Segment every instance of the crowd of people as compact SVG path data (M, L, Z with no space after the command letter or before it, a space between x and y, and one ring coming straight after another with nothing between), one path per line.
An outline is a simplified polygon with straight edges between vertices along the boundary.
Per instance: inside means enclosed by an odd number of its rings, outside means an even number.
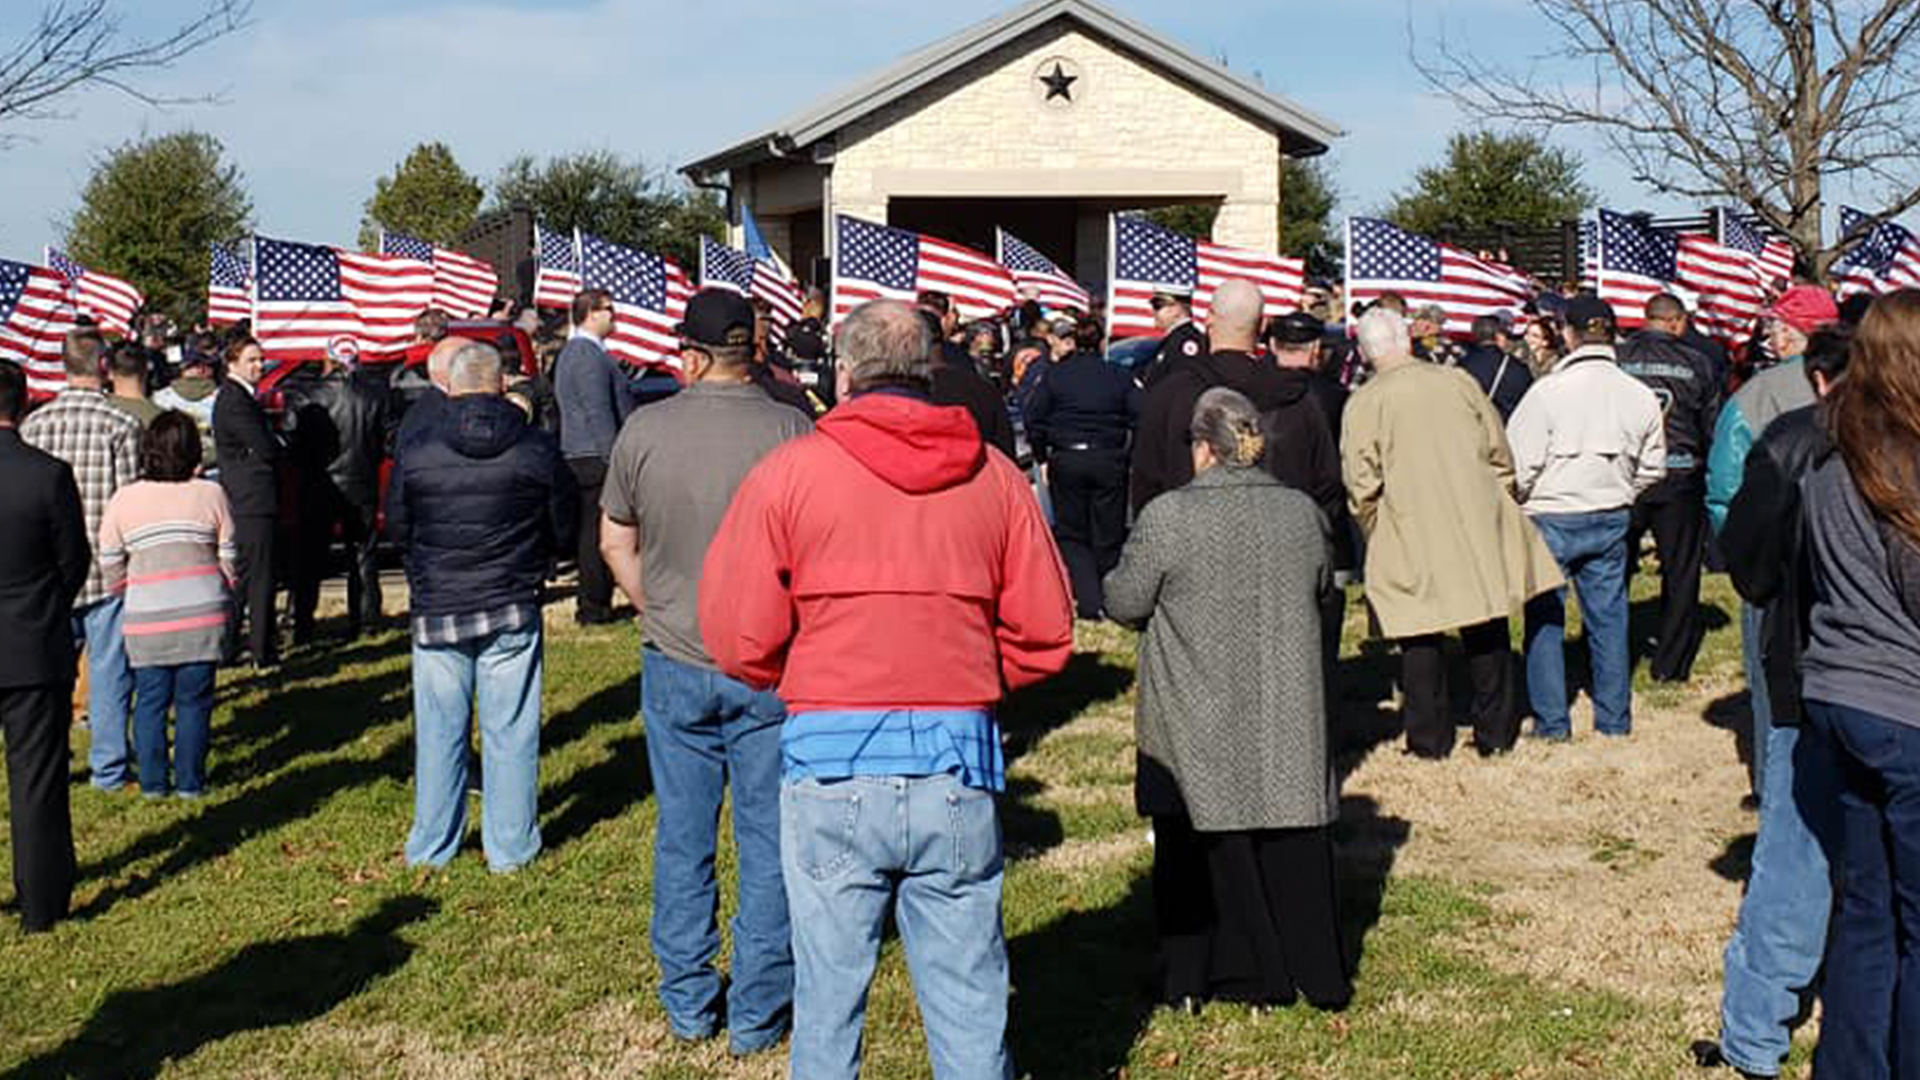
M1388 295L1339 324L1325 306L1270 318L1256 284L1232 279L1214 289L1204 328L1181 289L1153 296L1160 341L1137 368L1117 363L1098 314L1021 307L965 326L946 295L864 304L826 334L822 296L776 340L764 306L713 288L688 302L674 393L637 379L605 350L619 313L607 292L579 292L560 328L510 311L477 335L423 313L413 363L393 373L338 350L273 379L247 328L187 338L176 360L84 327L66 340L67 389L31 410L20 368L0 366L0 719L7 747L16 894L25 928L43 931L65 915L76 872L65 766L72 711L83 710L94 788L204 798L216 669L245 661L269 673L281 654L276 590L288 586L295 645L313 641L319 585L342 555L351 635L380 625L382 545L398 550L406 578L416 763L408 864L445 867L465 844L477 725L481 847L490 870L513 874L540 853L537 801L547 590L569 561L579 624L616 622L616 590L634 604L655 825L651 933L660 1000L674 1036L753 1055L787 1044L795 1077L857 1075L866 997L889 912L900 930L937 1076L1007 1077L1008 960L1000 912L1004 862L995 800L1007 776L995 705L1067 666L1077 616L1140 628L1135 807L1152 825L1158 1000L1188 1010L1214 999L1340 1010L1354 993L1335 872L1337 658L1349 583L1358 583L1374 635L1396 646L1406 753L1444 760L1464 721L1480 756L1507 755L1523 735L1564 744L1573 734L1565 634L1569 587L1580 606L1595 732L1629 737L1636 649L1657 681L1687 681L1703 636L1698 593L1711 548L1741 591L1760 841L1726 966L1722 1031L1693 1048L1702 1065L1776 1076L1807 994L1826 1000L1816 1075L1854 1079L1920 1071L1920 956L1920 466L1920 292L1840 306L1815 283L1785 289L1746 364L1695 332L1681 297L1656 295L1632 333L1591 293L1541 299L1524 321L1482 317L1464 342L1446 337L1447 313ZM739 890L726 977L719 972L719 815L730 804ZM1648 533L1660 565L1658 633L1633 640L1626 597ZM1455 716L1445 638L1458 635L1472 689ZM500 326L532 331L531 364Z

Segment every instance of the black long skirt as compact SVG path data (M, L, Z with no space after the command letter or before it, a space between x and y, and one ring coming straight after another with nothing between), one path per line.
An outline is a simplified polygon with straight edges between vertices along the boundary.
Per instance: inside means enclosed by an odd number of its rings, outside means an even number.
M1158 942L1159 991L1162 1002L1218 999L1270 1005L1290 1005L1300 996L1319 1009L1345 1008L1352 995L1350 970L1341 939L1336 879L1328 828L1198 833L1186 815L1156 815L1153 881Z

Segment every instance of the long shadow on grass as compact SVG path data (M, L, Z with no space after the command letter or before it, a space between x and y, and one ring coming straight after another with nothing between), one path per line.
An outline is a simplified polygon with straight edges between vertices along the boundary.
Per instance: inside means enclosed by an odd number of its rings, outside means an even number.
M1742 690L1711 701L1703 710L1702 717L1709 725L1732 734L1735 740L1737 755L1741 763L1751 769L1754 750L1754 722L1751 697L1747 690Z
M544 788L540 795L542 846L551 851L584 837L602 822L615 818L650 796L652 789L645 739L637 732L611 742L603 761L579 770L557 785Z
M1122 697L1133 684L1134 672L1108 659L1100 652L1074 652L1062 672L1036 685L1010 695L997 712L1007 762L1011 763L1030 749L1046 733L1069 722L1090 706Z
M324 760L285 771L265 786L239 795L215 799L204 812L179 818L160 830L146 834L111 857L81 868L80 880L117 876L129 866L159 856L161 863L126 881L109 886L74 911L75 918L97 917L119 903L143 896L196 867L225 855L252 837L267 835L289 823L306 818L338 793L383 779L407 779L412 767L411 741L397 740L376 759Z
M1044 1077L1108 1078L1122 1071L1153 1010L1155 932L1150 878L1143 873L1133 879L1125 896L1105 908L1072 913L1008 943L1016 993L1011 1012L1010 1036L1018 1071ZM1350 964L1358 970L1368 934L1379 921L1386 884L1398 850L1406 841L1411 827L1402 819L1380 816L1378 804L1367 797L1343 797L1340 820L1334 831L1336 866L1341 892L1341 930Z
M267 776L303 758L332 751L381 726L411 717L410 670L404 666L363 678L315 687L282 689L253 704L235 708L216 733L212 780L217 784L231 778ZM244 757L230 758L224 748L253 746Z
M249 945L209 972L163 987L118 991L107 997L80 1032L66 1043L7 1072L0 1080L40 1080L47 1077L112 1078L116 1080L149 1080L170 1062L192 1055L205 1046L246 1031L297 1024L321 1016L406 964L415 947L397 935L402 928L432 916L439 908L435 901L416 895L394 897L344 931Z

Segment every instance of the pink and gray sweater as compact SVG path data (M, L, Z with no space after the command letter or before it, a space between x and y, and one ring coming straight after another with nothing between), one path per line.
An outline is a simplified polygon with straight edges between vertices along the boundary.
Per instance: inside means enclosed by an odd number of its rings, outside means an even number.
M130 667L159 667L219 660L227 617L229 588L234 579L236 553L231 512L224 491L214 482L196 479L182 482L140 481L117 490L103 515L97 557L109 589L124 597L123 631Z

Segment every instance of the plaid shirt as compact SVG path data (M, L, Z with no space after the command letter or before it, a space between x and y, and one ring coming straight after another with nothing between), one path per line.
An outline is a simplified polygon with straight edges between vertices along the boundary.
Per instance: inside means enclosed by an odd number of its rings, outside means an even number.
M138 478L138 446L142 426L134 416L112 405L106 395L99 390L68 388L26 418L20 428L22 438L29 444L70 464L81 496L88 542L96 551L86 583L75 602L76 610L109 597L97 556L98 538L104 510L115 492Z
M540 609L538 604L509 604L492 610L444 615L415 615L412 620L413 644L424 647L444 647L482 638L501 632L520 629L540 623Z

